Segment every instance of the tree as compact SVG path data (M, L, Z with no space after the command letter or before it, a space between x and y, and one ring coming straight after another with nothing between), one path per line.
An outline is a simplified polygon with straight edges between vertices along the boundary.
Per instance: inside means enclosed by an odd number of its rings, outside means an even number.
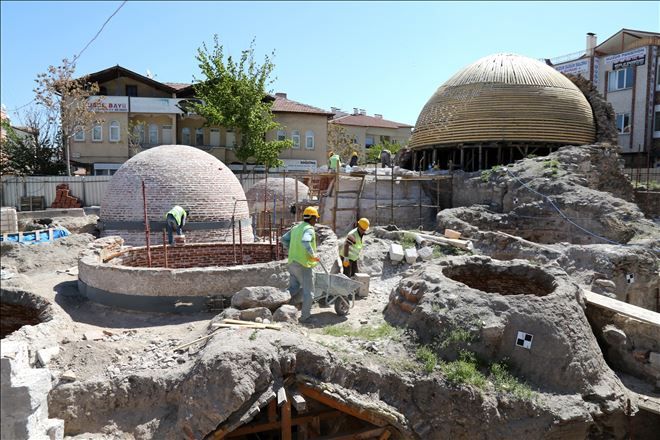
M328 126L328 149L340 155L343 164L349 162L353 152L358 152L358 159L359 163L365 163L365 157L364 149L358 144L354 142L354 138L347 132L345 128L337 124L329 123Z
M65 169L63 157L63 151L57 126L43 113L33 108L24 112L20 119L23 126L20 130L13 129L8 120L2 120L2 127L6 134L6 138L2 142L2 160L0 164L0 173L5 174L28 175L58 175L63 173Z
M140 120L132 120L128 122L128 126L126 129L126 135L128 146L128 158L132 157L138 154L143 145L145 133L145 129L146 123Z
M89 130L94 123L98 121L95 113L91 110L88 104L88 98L98 93L99 89L98 84L88 82L85 77L74 79L75 63L63 58L61 66L49 66L47 72L37 75L35 93L35 101L46 110L50 122L59 124L59 131L65 151L65 158L67 175L71 176L70 155L70 145L72 136L80 130Z
M383 149L386 149L390 151L392 159L401 149L405 147L405 144L401 144L385 141L371 147L367 152L367 159L369 163L380 163L380 156Z
M240 138L235 154L242 163L245 172L247 161L252 157L267 167L282 165L278 157L282 150L292 146L292 141L266 141L266 132L280 128L271 111L272 102L266 101L267 93L266 89L272 82L270 75L275 67L270 58L275 54L265 55L263 64L259 65L254 58L254 39L251 43L249 49L243 50L239 60L235 61L232 56L224 57L224 50L215 34L213 47L210 51L204 42L198 50L196 58L204 79L194 78L194 86L195 96L203 101L191 104L195 112L206 119L206 125L221 126L235 130Z

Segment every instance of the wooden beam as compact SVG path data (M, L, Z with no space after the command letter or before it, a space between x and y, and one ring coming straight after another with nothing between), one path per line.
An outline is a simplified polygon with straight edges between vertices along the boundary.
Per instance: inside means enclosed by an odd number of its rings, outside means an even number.
M277 406L281 406L288 401L287 400L286 391L284 387L282 387L278 389L277 394Z
M291 403L287 400L282 407L281 412L281 440L292 440L291 409Z
M332 436L325 436L317 438L316 440L358 440L377 439L381 437L388 429L384 427L377 428L370 428L354 433Z
M385 426L389 424L386 420L382 418L370 411L340 402L337 400L315 389L299 383L299 389L302 394L332 408L337 409L349 415L368 422L380 427Z
M269 422L273 422L277 421L277 404L275 399L273 399L268 403L267 412L268 420Z
M291 393L291 397L293 401L293 404L295 408L298 413L304 413L307 409L307 405L306 401L302 395L296 390Z

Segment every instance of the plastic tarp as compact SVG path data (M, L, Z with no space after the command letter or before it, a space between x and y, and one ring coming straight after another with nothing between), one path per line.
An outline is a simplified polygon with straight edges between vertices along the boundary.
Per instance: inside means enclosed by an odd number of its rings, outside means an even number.
M0 236L0 241L15 242L25 244L29 244L49 242L50 240L49 230L41 230L37 231L33 231L23 232L22 234L16 233L10 234L6 234L6 236ZM71 235L67 229L63 227L56 228L52 228L52 236L53 240L65 237Z

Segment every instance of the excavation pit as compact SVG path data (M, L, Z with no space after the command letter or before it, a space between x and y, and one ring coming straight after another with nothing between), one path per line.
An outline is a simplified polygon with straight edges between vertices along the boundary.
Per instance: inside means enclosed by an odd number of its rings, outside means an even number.
M489 293L494 293L502 295L532 295L542 297L551 293L555 290L556 286L552 276L540 269L523 266L499 266L468 263L464 265L449 267L443 270L443 274L450 279L464 284L474 289Z
M25 326L34 326L51 319L48 310L49 305L46 301L38 297L27 292L17 291L2 290L0 297L0 339L3 339L21 328Z

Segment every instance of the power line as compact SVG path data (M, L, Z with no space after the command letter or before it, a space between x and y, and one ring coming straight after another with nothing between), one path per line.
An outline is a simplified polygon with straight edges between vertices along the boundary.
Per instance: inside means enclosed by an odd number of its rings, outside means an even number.
M128 0L124 0L114 12L108 17L100 28L94 36L77 55L76 54L72 60L72 63L75 63L77 59L79 59L82 54L101 33L110 20L117 14L122 7L126 4ZM32 99L31 101L23 105L7 111L15 113L19 110L33 103L37 99Z
M129 0L124 0L120 5L106 20L98 31L94 36L80 52L73 58L72 62L74 63L99 35L100 35L104 28L107 24L119 11L127 2Z

